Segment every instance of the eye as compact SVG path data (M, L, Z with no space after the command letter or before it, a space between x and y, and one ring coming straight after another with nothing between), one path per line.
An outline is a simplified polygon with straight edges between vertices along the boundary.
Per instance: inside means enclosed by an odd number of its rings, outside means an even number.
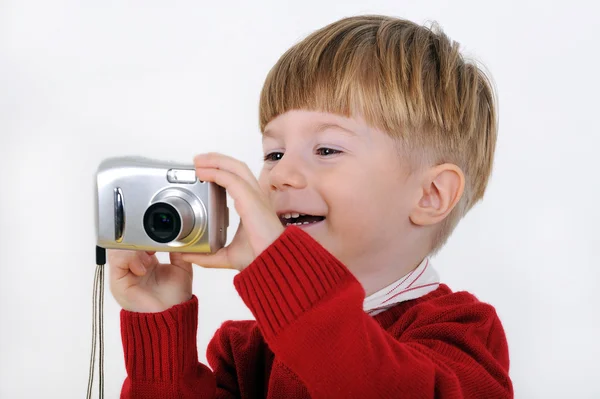
M267 162L275 162L282 159L283 155L283 153L281 152L273 152L266 154L264 157L264 161Z
M325 157L342 153L342 151L324 147L322 148L317 149L317 154L321 156L325 156Z

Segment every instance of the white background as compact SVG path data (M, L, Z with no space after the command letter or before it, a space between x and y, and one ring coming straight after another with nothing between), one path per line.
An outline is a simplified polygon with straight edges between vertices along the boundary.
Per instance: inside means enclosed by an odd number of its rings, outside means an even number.
M2 1L0 10L0 398L83 398L86 390L90 346L95 234L93 220L94 172L104 157L132 154L188 163L196 152L218 151L240 158L258 173L262 156L257 120L258 95L268 70L287 48L314 30L341 17L363 13L383 13L423 22L435 20L473 57L484 63L494 76L500 99L500 132L495 169L486 197L466 218L435 262L443 280L456 290L467 289L496 306L508 334L512 374L517 398L599 398L600 304L599 212L600 194L598 115L600 111L598 7L591 2L534 0L528 1L301 1L204 2L200 1ZM204 362L207 342L223 320L252 317L232 287L233 272L196 269L194 289L200 300L199 357ZM119 309L107 288L105 306L106 358L106 397L117 398L125 375L119 327ZM231 234L239 221L233 214Z

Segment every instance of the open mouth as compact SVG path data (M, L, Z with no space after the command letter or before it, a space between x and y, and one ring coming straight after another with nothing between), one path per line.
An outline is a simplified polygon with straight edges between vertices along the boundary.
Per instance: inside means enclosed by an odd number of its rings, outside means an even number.
M323 216L319 216L290 212L291 213L286 213L279 215L280 220L285 227L294 225L296 226L300 226L313 224L324 220L326 218Z

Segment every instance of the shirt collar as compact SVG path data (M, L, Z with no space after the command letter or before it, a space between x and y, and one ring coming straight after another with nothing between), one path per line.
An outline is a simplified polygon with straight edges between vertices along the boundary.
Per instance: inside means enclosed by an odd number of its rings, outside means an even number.
M429 258L425 258L418 267L388 286L365 298L363 306L364 311L373 316L384 311L401 302L421 297L438 288L440 282L438 273L432 266Z

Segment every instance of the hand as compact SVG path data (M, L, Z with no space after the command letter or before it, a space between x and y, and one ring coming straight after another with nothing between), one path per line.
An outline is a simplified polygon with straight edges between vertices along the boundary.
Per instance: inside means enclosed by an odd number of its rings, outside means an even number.
M240 224L232 242L227 246L212 254L184 254L182 259L204 267L213 268L229 268L241 271L246 267L282 234L284 230L279 218L271 207L267 198L247 165L233 158L217 153L197 155L194 160L197 177L203 181L213 182L225 188L234 201L235 208L240 217Z
M129 311L150 313L161 312L171 307L189 300L192 296L192 283L193 273L191 264L183 260L180 253L170 253L170 264L160 264L156 256L153 252L123 250L108 250L109 278L111 293L122 308Z

